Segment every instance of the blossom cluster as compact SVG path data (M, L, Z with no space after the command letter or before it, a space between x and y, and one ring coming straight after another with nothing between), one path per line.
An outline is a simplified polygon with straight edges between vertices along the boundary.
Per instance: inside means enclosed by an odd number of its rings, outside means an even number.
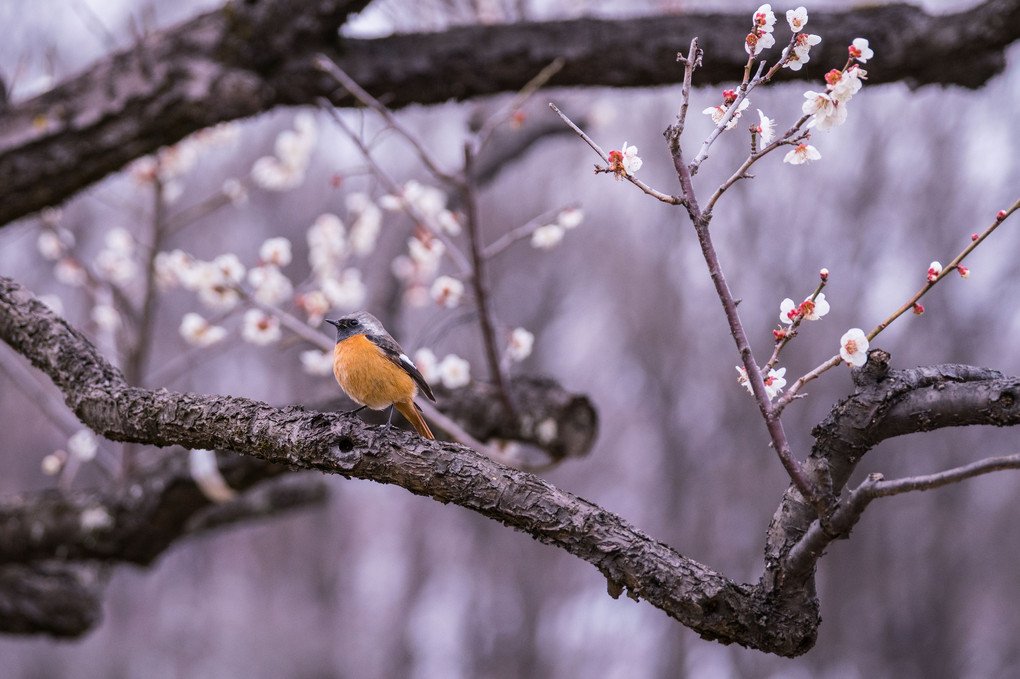
M856 38L848 49L849 60L842 70L834 69L826 75L826 89L822 92L809 91L804 95L806 100L802 107L804 115L808 116L805 129L827 130L846 121L847 102L860 89L867 74L856 62L865 63L874 55L866 39ZM789 45L783 50L779 63L784 68L799 70L810 61L810 49L821 42L821 36L804 32L808 19L807 8L799 7L786 12L787 22L793 34ZM763 4L752 14L752 30L745 38L745 50L749 55L749 62L775 44L774 31L776 16L769 4ZM726 130L734 129L740 116L750 103L743 91L729 89L724 91L721 103L704 109L703 113L710 116L715 124ZM784 156L784 162L797 165L820 159L821 153L806 141L808 134L802 134L799 140L784 143L794 143L795 147ZM759 109L759 124L751 128L766 145L775 139L775 122Z

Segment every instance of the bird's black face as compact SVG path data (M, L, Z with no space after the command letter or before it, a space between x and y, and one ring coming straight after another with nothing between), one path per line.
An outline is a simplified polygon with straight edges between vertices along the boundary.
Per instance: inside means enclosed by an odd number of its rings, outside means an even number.
M345 317L338 320L325 319L325 322L334 326L337 330L337 342L352 336L365 332L365 329L361 327L362 325L358 318L350 317Z

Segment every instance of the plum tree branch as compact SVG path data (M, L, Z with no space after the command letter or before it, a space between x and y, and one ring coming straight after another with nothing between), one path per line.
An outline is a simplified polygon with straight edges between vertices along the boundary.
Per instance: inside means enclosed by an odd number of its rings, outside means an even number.
M712 60L699 70L701 84L726 83L747 61L742 47L748 24L748 14L676 14L614 21L584 18L557 22L459 27L433 34L406 34L366 40L337 37L337 30L369 0L326 0L309 5L296 0L228 1L223 7L147 37L133 47L104 58L40 96L10 105L0 126L0 186L5 187L0 205L0 225L57 203L135 159L205 127L289 105L310 105L323 95L339 106L355 106L354 98L316 65L315 53L324 53L367 91L392 109L521 90L537 72L559 58L563 67L547 82L550 87L647 87L681 82L683 71L671 67L678 49L696 35ZM961 14L932 15L909 5L868 6L841 12L811 13L812 31L827 36L804 69L784 76L820 80L823 64L843 61L851 40L865 34L882 57L882 67L869 73L870 83L902 81L914 86L933 83L978 88L1005 67L1005 48L1020 37L1020 0L990 0Z

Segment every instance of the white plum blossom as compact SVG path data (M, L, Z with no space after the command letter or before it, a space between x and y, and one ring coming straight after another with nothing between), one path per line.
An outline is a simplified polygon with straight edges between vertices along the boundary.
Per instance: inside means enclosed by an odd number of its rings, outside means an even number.
M932 261L927 272L927 280L930 282L934 282L939 276L943 272L943 267L939 261Z
M787 384L785 377L786 367L778 369L770 369L768 375L764 377L764 384L767 396L770 400L774 399ZM738 383L743 386L749 393L753 394L753 388L747 376L746 369L742 366L736 366L738 373Z
M775 43L775 38L771 32L760 34L750 33L745 40L745 50L749 55L756 56L764 50L772 47Z
M775 139L775 120L768 118L761 109L758 109L759 119L759 123L755 130L759 135L763 144L768 144Z
M121 255L129 256L134 254L135 246L135 241L132 235L124 228L114 228L107 232L104 238L106 248Z
M289 278L278 269L278 267L268 264L249 269L248 276L248 282L254 287L253 298L264 305L277 306L290 299L293 293L293 286Z
M802 316L804 320L809 320L813 321L818 320L829 312L830 306L826 300L824 293L819 293L813 301L809 296L798 306L789 298L784 299L781 303L780 312L780 321L786 324L792 324L797 318Z
M776 18L770 4L765 4L760 6L752 16L752 31L745 40L745 50L749 55L756 56L763 50L776 44L773 34Z
M441 378L439 370L439 362L433 351L427 348L421 348L414 353L413 362L427 382L432 383L438 383Z
M303 110L295 116L294 129L285 130L278 135L274 147L275 155L260 157L254 164L251 171L252 180L262 188L274 191L286 191L303 183L317 137L314 116Z
M834 69L826 75L827 88L832 99L840 103L846 103L860 90L863 84L862 80L867 78L867 72L856 64L844 71Z
M800 71L804 64L810 61L809 51L811 47L821 42L821 37L814 34L798 33L795 40L792 55L789 51L789 48L784 49L782 57L784 61L783 66L793 71Z
M519 327L514 329L511 333L507 349L507 354L512 361L519 362L525 360L532 352L535 338L533 334L524 328Z
M868 40L864 38L857 38L852 41L852 44L849 48L849 53L851 57L862 63L865 63L874 56L874 52L870 49Z
M122 228L116 228L109 231L104 238L105 246L97 255L95 261L95 267L97 274L105 280L119 284L127 283L135 278L139 272L139 267L134 258L135 241L128 231Z
M787 10L786 15L787 20L791 29L795 33L800 32L804 27L808 21L808 14L805 7L801 6L794 10Z
M454 354L449 354L443 358L438 366L438 370L442 384L449 389L455 389L467 385L470 381L470 364L464 359Z
M583 221L583 210L575 207L565 209L560 212L557 217L557 223L563 228L568 230L577 227Z
M463 296L465 290L464 285L460 280L444 275L435 279L430 289L430 294L433 300L440 306L446 308L454 308L459 305Z
M556 246L563 240L565 233L565 229L558 224L548 224L536 228L531 237L531 245L536 248L541 249L550 249Z
M365 193L353 193L346 198L346 206L353 216L354 220L350 228L349 243L351 249L355 255L364 256L374 251L382 223L382 210Z
M812 145L802 143L787 153L783 160L783 162L795 165L800 165L812 161L820 159L822 154Z
M752 20L756 29L763 32L769 33L773 32L776 21L776 17L769 3L765 3L758 8L752 16Z
M333 307L344 309L353 309L362 307L367 294L366 288L362 280L360 270L356 268L351 267L344 270L341 276L325 279L320 282L322 292Z
M279 267L287 266L291 262L292 258L291 242L286 237L273 237L264 241L260 247L259 252L259 258L261 262Z
M720 105L704 109L703 113L711 116L714 123L719 126L731 106L725 103ZM733 115L727 123L725 129L729 130L734 128L743 111L750 105L750 100L746 98L741 101Z
M37 249L44 259L51 261L56 261L63 257L65 253L64 245L55 231L46 229L40 232L37 239Z
M182 338L189 344L199 347L206 347L223 340L227 335L226 329L212 324L198 313L190 312L184 315L178 330Z
M869 346L868 340L864 332L859 328L852 328L843 335L840 340L840 357L850 365L858 367L863 365L867 360L867 353Z
M212 263L221 275L224 282L235 284L239 284L245 277L245 267L238 257L232 253L226 253L215 257Z
M777 369L770 369L769 373L764 380L764 384L768 398L771 400L775 398L786 385L787 383L785 378L786 368L784 367Z
M307 323L314 327L318 327L324 319L326 314L331 309L331 304L328 298L322 290L314 290L304 293L298 294L295 299L297 306L307 314Z
M78 431L69 438L67 444L68 453L73 456L83 461L90 461L94 458L98 449L98 441L94 433L86 428Z
M826 94L810 92L804 94L808 101L801 107L805 114L809 114L808 108L818 108L806 126L821 131L826 131L844 123L847 117L847 109L846 104L839 101Z
M628 174L632 174L639 170L643 165L643 161L638 155L638 150L636 146L628 146L625 141L621 149L622 159L622 167Z
M121 318L119 312L112 306L105 304L98 304L91 310L90 317L99 328L109 331L115 330L121 326Z
M249 343L263 346L275 343L280 340L281 334L280 325L278 319L258 309L250 309L244 313L242 328L242 338Z
M84 268L72 257L64 257L57 262L54 268L54 275L57 280L62 283L74 287L79 287L85 284L88 279L88 275Z
M241 181L236 178L229 178L223 181L221 188L221 193L236 207L246 204L248 200L248 193L247 189Z
M348 245L346 237L346 231L343 221L333 213L324 213L317 218L307 232L307 241L309 249L309 263L317 279L322 279L334 276L339 272L341 263L348 251Z
M157 284L161 289L169 289L182 284L182 273L191 266L191 256L179 249L168 252L161 252L157 253L154 264Z
M445 245L437 238L426 236L420 237L415 236L408 239L408 253L416 268L416 273L425 278L431 278L438 270L442 256L445 252Z
M67 452L63 450L57 450L52 453L44 457L41 464L41 470L45 475L54 476L61 472L67 460Z
M300 360L304 371L309 374L319 376L331 375L333 371L333 352L313 349L304 351L300 355Z

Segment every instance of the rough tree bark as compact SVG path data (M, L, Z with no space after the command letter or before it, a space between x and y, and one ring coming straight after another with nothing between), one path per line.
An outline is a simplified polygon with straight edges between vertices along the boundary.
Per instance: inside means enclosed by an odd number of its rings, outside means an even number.
M354 105L348 95L314 65L314 54L324 52L367 90L392 108L516 91L556 58L565 62L549 86L645 87L679 83L684 72L675 59L695 35L708 56L698 74L698 85L733 81L741 72L747 56L741 48L750 21L747 14L683 14L612 21L589 19L542 23L460 27L433 34L398 35L369 41L336 37L348 16L366 6L369 0L329 0L309 4L290 0L234 1L186 23L151 35L131 49L107 57L45 94L9 107L0 118L0 186L5 187L0 207L0 225L60 202L138 157L216 123L251 116L279 106L313 104L318 97L327 97L340 106ZM825 37L810 63L798 73L784 73L784 78L821 79L823 66L844 62L845 48L855 37L867 36L882 59L869 73L871 83L902 81L914 87L930 83L978 87L1005 67L1004 49L1020 36L1020 0L992 0L958 15L933 16L909 5L887 5L811 15L811 30Z
M611 590L650 602L702 636L786 656L803 654L813 645L820 620L812 576L827 542L847 537L853 521L838 531L818 530L815 513L792 488L784 498L768 533L765 575L758 584L740 584L640 532L623 519L526 472L508 468L456 443L426 440L412 434L372 427L351 416L311 411L299 406L276 408L243 398L147 390L130 386L85 337L53 313L16 282L0 276L0 337L51 379L64 395L69 408L88 426L109 439L159 446L228 450L279 465L398 485L416 494L463 506L586 560L606 576ZM817 478L829 477L837 494L861 456L885 437L963 424L1020 424L1020 379L966 366L940 366L906 371L882 371L861 383L856 394L836 405L829 418L816 429L810 470ZM78 519L71 548L85 567L95 558L147 558L155 549L108 549L120 539L130 538L135 518L125 516L125 536L117 536L117 523L100 522L90 528ZM32 542L31 530L17 521L0 522L0 558L13 566L37 563L47 567L68 548L57 539ZM57 536L70 530L58 510L49 512L53 525L45 525L40 534ZM796 550L807 535L812 541L810 550Z
M436 34L357 40L337 37L336 30L368 1L237 0L176 27L150 35L130 50L114 54L37 98L11 104L0 113L0 225L60 202L132 160L213 124L327 96L338 105L353 105L313 63L321 51L391 107L464 99L518 89L556 57L565 62L550 86L644 87L678 82L684 70L675 66L675 55L697 34L708 57L697 84L731 81L747 57L739 47L748 27L748 16L707 14L644 18L615 22L592 20L459 28ZM54 381L72 411L89 427L114 441L232 451L242 457L221 455L225 476L240 490L287 469L307 469L399 485L417 494L469 508L586 560L607 576L611 590L646 600L704 636L790 657L807 651L815 640L819 619L813 572L826 544L848 535L860 513L857 504L844 501L823 525L794 488L785 494L767 534L764 577L756 584L739 584L643 534L624 520L525 472L507 468L457 444L427 441L398 431L382 432L356 419L295 406L282 408L228 396L175 393L134 388L82 336L15 282L0 276L0 337ZM106 569L118 562L147 563L195 527L230 520L230 508L213 512L177 459L135 479L145 489L137 498L122 490L57 498L46 495L10 500L0 507L0 620L10 620L4 631L78 635L97 622ZM862 375L856 393L838 404L814 432L815 446L804 468L839 494L862 455L889 436L965 424L1016 425L1020 419L1020 381L987 370L955 365L892 372L883 358ZM961 15L934 17L902 4L811 16L811 31L824 35L823 52L795 77L818 78L820 65L840 62L852 37L867 36L883 61L869 75L871 82L941 83L977 87L1004 67L1004 49L1020 35L1020 0L991 0ZM596 420L591 405L538 380L523 380L513 389L547 394L536 412L551 414L562 437L550 442L533 419L510 424L487 410L485 399L453 395L443 405L479 437L514 438L545 446L552 457L582 454L590 444ZM269 507L287 506L286 492Z

